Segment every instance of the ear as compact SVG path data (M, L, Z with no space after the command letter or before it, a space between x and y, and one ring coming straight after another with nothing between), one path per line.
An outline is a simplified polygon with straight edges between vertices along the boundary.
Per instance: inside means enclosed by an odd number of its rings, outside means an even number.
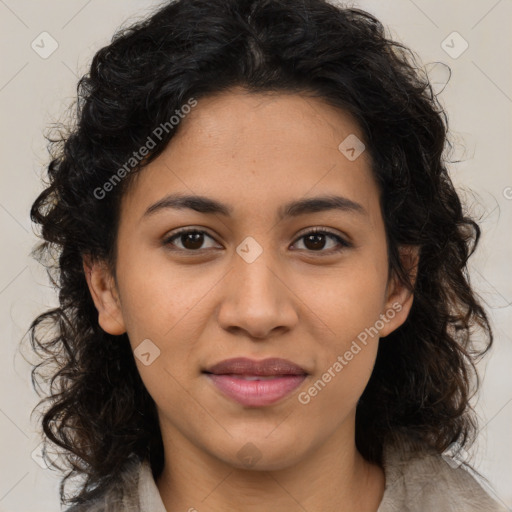
M106 332L113 335L120 335L126 332L119 299L114 279L106 263L99 261L92 261L89 256L83 256L83 266L89 290L97 310L98 310L98 322L102 329Z
M394 272L390 277L387 288L385 307L381 315L384 325L383 329L380 329L380 337L385 337L402 325L406 320L412 306L414 296L412 291L407 288L404 284L400 282L397 275ZM413 286L415 284L418 268L420 249L418 246L403 246L399 248L400 259L405 270Z

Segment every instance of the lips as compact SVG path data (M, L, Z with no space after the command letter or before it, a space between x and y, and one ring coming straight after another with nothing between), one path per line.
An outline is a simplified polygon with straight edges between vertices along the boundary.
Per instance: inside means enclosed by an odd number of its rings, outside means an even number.
M207 369L206 372L217 375L259 376L269 376L304 375L307 373L303 368L288 360L279 358L270 358L258 361L247 358L236 358L225 360L218 363Z
M279 401L296 389L307 378L307 372L295 363L281 358L273 358L257 361L246 358L236 358L223 361L216 364L204 371L207 377L222 394L245 406L258 407L270 405Z

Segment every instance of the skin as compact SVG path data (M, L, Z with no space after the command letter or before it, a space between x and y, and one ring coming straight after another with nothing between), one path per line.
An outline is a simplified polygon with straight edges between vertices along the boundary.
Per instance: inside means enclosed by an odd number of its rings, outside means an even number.
M105 264L84 260L89 287L98 311L99 324L107 332L117 335L127 332L133 349L148 338L161 352L149 366L135 358L142 379L157 406L165 451L165 468L156 483L168 512L243 510L249 512L275 510L376 512L384 492L385 480L383 469L364 460L355 447L355 409L373 370L379 340L403 324L412 304L413 296L388 273L387 247L377 185L371 173L368 151L352 162L337 147L351 133L363 140L362 132L351 117L319 100L296 94L253 95L238 88L200 100L162 154L138 174L123 198L117 244L115 280ZM282 357L302 366L310 373L303 384L285 399L266 407L244 407L219 392L202 372L204 368L237 355L252 358ZM374 326L380 315L387 315L393 304L402 308L306 406L298 401L298 394L309 389L365 329ZM328 194L340 195L362 205L364 212L328 210L277 220L277 212L286 202ZM144 217L146 209L170 193L200 194L217 200L233 208L232 216L166 208ZM184 237L174 239L174 248L163 240L182 226L206 230L202 245ZM255 239L264 251L250 264L235 251L248 235ZM326 234L317 246L303 237L316 227L327 229L352 244L347 248ZM237 453L244 447L256 455L257 462L249 466Z

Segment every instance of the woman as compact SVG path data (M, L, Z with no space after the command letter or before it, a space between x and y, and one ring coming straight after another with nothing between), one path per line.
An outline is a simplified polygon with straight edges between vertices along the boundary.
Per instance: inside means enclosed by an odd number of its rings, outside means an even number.
M61 498L71 511L283 511L502 510L473 478L460 458L450 459L445 452L470 446L478 430L469 402L476 375L474 363L493 343L488 319L469 284L466 264L479 239L479 226L465 214L447 172L443 151L447 140L446 116L407 48L388 39L379 21L361 10L337 7L322 0L180 0L168 3L146 20L117 33L111 44L100 50L79 85L77 124L54 147L48 186L32 205L32 220L41 225L44 241L36 254L50 267L55 253L60 306L39 316L31 325L32 345L43 356L33 378L52 377L42 424L47 439L60 447L67 474L61 485ZM83 477L81 487L66 496L65 482L75 476ZM485 342L478 347L472 336L478 327ZM45 324L53 328L52 336L40 333Z

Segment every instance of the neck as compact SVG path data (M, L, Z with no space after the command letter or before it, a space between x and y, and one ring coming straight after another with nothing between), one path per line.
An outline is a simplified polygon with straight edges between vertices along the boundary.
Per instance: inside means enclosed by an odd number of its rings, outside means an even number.
M367 462L356 449L353 435L347 440L346 432L341 431L333 434L323 446L311 448L311 452L289 467L263 470L249 469L240 469L192 444L175 429L172 434L163 437L165 456L164 468L156 483L167 512L194 511L223 512L227 510L243 510L247 512L261 512L271 510L285 510L289 512L319 511L326 512L344 511L357 512L376 512L382 499L385 485L384 471L378 466Z

